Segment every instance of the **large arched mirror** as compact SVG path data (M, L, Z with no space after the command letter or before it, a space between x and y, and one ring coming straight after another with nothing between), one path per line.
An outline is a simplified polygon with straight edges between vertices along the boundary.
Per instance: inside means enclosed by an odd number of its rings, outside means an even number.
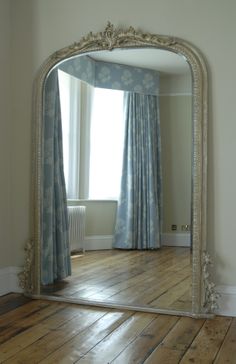
M27 263L20 278L25 290L33 296L96 305L189 315L197 317L208 314L215 308L217 296L207 270L210 261L206 248L207 117L207 74L205 64L199 52L188 43L180 39L143 33L132 28L125 30L116 29L109 23L104 32L89 35L78 42L55 53L43 64L35 83L34 106L34 138L33 209L34 213L33 238L27 245Z

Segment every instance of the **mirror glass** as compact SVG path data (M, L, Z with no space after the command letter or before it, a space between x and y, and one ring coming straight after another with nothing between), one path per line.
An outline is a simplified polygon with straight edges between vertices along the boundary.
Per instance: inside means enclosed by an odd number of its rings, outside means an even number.
M97 302L120 304L183 311L192 311L192 289L191 208L192 204L191 189L192 162L192 77L190 67L183 56L163 49L138 48L87 53L61 62L53 71L58 77L62 126L64 171L67 194L72 275L55 283L41 285L41 294ZM136 184L133 194L140 197L140 201L133 201L125 184ZM120 228L122 213L136 226ZM136 120L133 125L130 119L140 118L140 112L144 120L143 125L139 128ZM158 194L155 202L158 206L157 212L152 210L152 194ZM127 168L128 160L138 165ZM134 236L131 243L128 236L131 230ZM121 201L128 194L127 202L122 205ZM45 80L45 94L48 86L48 79ZM153 103L150 108L146 108L146 103ZM137 95L136 99L131 100L130 95ZM137 113L132 116L133 108L137 109ZM135 150L142 145L142 152ZM157 225L156 230L151 224ZM140 174L136 176L138 169Z
M30 297L75 302L81 304L208 318L216 307L218 297L208 271L211 260L206 250L207 152L208 84L205 62L198 50L186 41L177 38L147 33L131 28L118 30L109 22L103 32L90 33L79 41L52 54L42 65L35 80L33 97L32 218L32 237L25 246L26 257L24 269L19 275L20 285Z

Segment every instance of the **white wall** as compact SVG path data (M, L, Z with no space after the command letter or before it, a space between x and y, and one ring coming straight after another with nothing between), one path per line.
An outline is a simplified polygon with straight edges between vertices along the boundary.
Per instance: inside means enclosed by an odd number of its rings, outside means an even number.
M33 65L34 49L36 45L34 41L34 18L33 13L34 5L34 1L24 0L11 0L12 34L12 67L11 71L12 81L12 99L11 106L13 114L12 127L13 128L10 142L12 150L11 190L11 207L12 229L11 229L13 244L13 253L11 259L11 266L17 266L22 265L24 258L23 248L30 235L30 221L31 217L30 204L31 182L31 107L33 75Z
M10 14L10 4L8 0L0 1L0 42L1 46L0 59L0 110L1 114L0 119L0 169L1 173L0 182L0 249L0 265L2 268L11 264L11 236L10 219L11 221L10 212L10 189L11 173L10 169L11 165L11 152L12 148L11 143L11 129L10 106L10 54L11 50L10 43L11 21Z
M210 80L209 158L208 236L208 245L215 261L215 278L218 284L236 285L236 272L235 257L236 253L235 238L236 172L235 165L236 146L235 139L236 132L235 113L235 88L236 74L234 70L236 62L235 35L235 22L236 4L235 0L228 0L224 3L220 0L144 0L102 0L98 1L82 0L12 0L14 13L14 47L15 51L14 66L14 103L13 118L14 134L8 138L14 155L11 176L13 183L11 191L11 199L13 218L14 255L9 257L6 251L6 260L12 265L20 265L23 260L23 245L29 234L29 220L30 162L30 100L33 75L43 60L56 50L74 42L89 31L102 31L108 19L117 26L130 25L150 32L177 36L191 42L202 51L208 63ZM10 151L6 140L1 147L5 155ZM7 235L6 240L11 239Z
M167 95L171 95L173 96L177 94L180 95L191 95L192 93L192 79L190 71L185 74L175 75L161 74L160 77L160 95L163 96Z
M71 200L68 205L78 205L87 207L86 208L85 236L113 236L115 226L117 205L117 201L109 201L81 200Z
M162 147L161 151L162 163L163 201L163 233L173 233L171 226L176 224L177 228L175 233L181 233L182 225L191 225L191 178L192 128L191 118L192 112L192 97L181 95L169 96L168 94L165 96L160 96L160 113L161 141Z

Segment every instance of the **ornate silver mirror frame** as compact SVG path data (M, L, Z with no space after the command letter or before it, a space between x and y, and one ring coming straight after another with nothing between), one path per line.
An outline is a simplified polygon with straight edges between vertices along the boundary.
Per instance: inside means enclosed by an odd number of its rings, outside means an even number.
M173 312L177 314L182 314L194 317L201 317L210 313L216 308L217 295L214 290L214 286L209 279L208 267L210 260L206 251L206 218L207 180L207 128L208 106L208 89L206 65L200 53L191 45L185 41L177 38L146 33L138 31L131 27L127 30L116 29L109 22L104 31L95 34L91 33L84 37L77 43L56 52L46 60L39 71L34 85L33 114L34 135L33 142L34 153L33 158L33 194L32 198L33 208L33 238L26 244L26 261L24 270L20 275L20 283L26 293L36 298L40 297L40 258L41 236L41 220L40 216L41 206L41 149L43 106L43 91L46 78L52 68L65 59L90 52L105 50L141 48L156 48L171 51L184 57L188 63L192 72L193 97L192 111L193 115L192 152L192 252L193 256L192 263L192 312ZM142 309L146 311L172 313L168 310L148 309ZM129 305L129 309L138 309ZM81 304L87 302L77 301Z

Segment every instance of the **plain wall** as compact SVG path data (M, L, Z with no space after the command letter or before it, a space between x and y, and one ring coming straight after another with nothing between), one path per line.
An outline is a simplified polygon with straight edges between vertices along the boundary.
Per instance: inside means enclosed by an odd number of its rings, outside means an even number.
M162 147L161 151L162 165L163 204L163 214L162 233L173 233L171 226L175 224L177 228L175 232L182 232L182 225L191 225L191 173L192 133L192 82L190 69L188 73L182 74L160 74L160 111L161 141Z
M160 111L161 141L162 173L163 195L163 233L168 233L173 232L170 226L177 225L176 232L182 232L182 225L190 225L191 221L191 152L192 138L191 133L192 129L191 125L192 107L192 96L178 95L173 96L168 95L160 97Z
M0 59L0 110L1 114L0 121L0 169L1 173L0 182L0 249L0 267L5 267L11 265L11 225L10 202L11 163L11 155L12 149L11 142L11 134L12 130L11 126L10 83L11 81L10 66L9 62L11 58L11 21L10 4L8 0L0 0L0 42L1 46ZM17 252L21 254L20 251Z
M32 212L30 203L32 178L32 167L31 158L32 154L31 121L32 86L35 73L34 50L36 44L34 40L34 22L33 11L35 7L34 1L24 0L9 0L11 7L11 44L12 48L11 59L11 96L12 130L9 142L11 147L12 154L11 167L11 177L10 184L11 188L10 195L11 211L10 232L12 236L12 247L11 266L21 266L24 260L24 246L31 236L31 220Z
M117 201L89 200L75 200L73 201L69 201L68 205L78 205L87 207L86 208L85 236L96 236L100 235L104 236L109 235L109 236L114 234L114 232L116 217Z
M170 96L179 95L191 95L192 93L192 80L190 71L184 74L160 74L160 95L163 96L167 96L172 95Z
M30 169L31 151L31 126L30 117L32 86L33 77L44 59L56 50L72 43L90 31L102 31L109 20L117 26L132 26L149 32L176 36L185 39L200 49L207 62L209 73L210 117L209 116L208 199L208 249L211 253L215 262L215 279L218 284L236 285L236 272L235 257L236 253L235 236L236 174L235 165L236 146L235 139L236 132L235 113L235 82L236 75L234 71L236 60L235 35L235 24L236 4L235 0L228 0L224 2L220 0L148 0L144 1L138 0L102 0L98 1L84 0L12 0L13 13L14 53L13 64L14 68L14 106L12 122L13 134L8 136L1 147L7 156L10 143L13 156L11 168L11 177L7 177L6 182L14 181L11 190L11 210L12 216L11 227L13 231L12 244L14 255L9 256L9 251L4 249L2 242L1 266L7 262L12 265L22 265L24 256L24 244L30 233L30 193L31 173ZM6 203L5 190L1 189L1 195ZM7 235L6 240L11 240Z

